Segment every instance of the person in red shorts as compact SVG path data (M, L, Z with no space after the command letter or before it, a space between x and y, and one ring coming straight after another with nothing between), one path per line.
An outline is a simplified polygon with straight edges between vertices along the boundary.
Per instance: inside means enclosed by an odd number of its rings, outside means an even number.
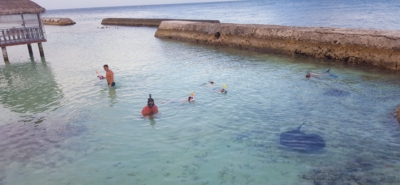
M150 116L154 114L158 113L158 107L154 104L154 100L152 99L151 94L149 94L148 103L142 110L142 115L145 116Z

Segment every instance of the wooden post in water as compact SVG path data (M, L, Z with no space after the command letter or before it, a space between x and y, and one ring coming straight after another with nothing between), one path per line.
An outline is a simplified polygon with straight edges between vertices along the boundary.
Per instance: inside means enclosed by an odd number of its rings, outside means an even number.
M30 57L33 58L33 53L31 44L27 44Z
M41 58L42 57L46 57L44 55L43 46L42 48L42 43L39 42L38 45Z
M6 47L2 47L1 46L4 60L4 62L8 63L9 61L6 49Z

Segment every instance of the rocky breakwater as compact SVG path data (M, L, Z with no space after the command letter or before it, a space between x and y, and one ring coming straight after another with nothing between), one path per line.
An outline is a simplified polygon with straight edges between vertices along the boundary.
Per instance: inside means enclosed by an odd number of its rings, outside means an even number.
M42 18L43 24L46 25L58 25L62 26L67 25L72 25L76 24L72 19L68 18Z
M242 24L210 23L202 23L179 21L163 21L155 34L156 37L180 40L212 45L225 46L258 51L278 53L292 55L302 55L317 58L331 59L356 64L373 66L392 69L396 70L400 69L400 31L367 30L355 29L304 27L297 27L270 25Z
M216 20L199 20L179 19L155 19L137 18L106 18L102 20L101 24L104 25L110 25L129 26L139 26L158 27L161 23L163 21L182 21L201 22L216 23L220 23L220 21Z

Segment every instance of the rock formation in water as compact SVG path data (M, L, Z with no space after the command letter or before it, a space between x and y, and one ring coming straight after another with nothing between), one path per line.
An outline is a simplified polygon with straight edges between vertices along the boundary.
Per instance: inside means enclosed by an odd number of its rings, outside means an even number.
M62 26L67 25L73 25L77 23L72 20L73 19L67 18L53 18L47 17L49 18L42 18L43 24L46 25L58 25Z

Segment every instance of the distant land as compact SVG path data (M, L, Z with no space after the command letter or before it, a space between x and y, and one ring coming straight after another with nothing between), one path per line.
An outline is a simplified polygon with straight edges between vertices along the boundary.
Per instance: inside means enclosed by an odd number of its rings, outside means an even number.
M70 9L86 8L109 7L127 6L150 5L154 5L177 4L184 4L197 3L216 2L220 2L233 1L231 0L166 0L162 1L156 0L149 0L145 1L141 0L107 0L103 1L93 0L84 0L86 1L78 0L71 0L67 1L59 0L55 0L51 1L47 0L31 0L34 2L45 8L47 10Z

